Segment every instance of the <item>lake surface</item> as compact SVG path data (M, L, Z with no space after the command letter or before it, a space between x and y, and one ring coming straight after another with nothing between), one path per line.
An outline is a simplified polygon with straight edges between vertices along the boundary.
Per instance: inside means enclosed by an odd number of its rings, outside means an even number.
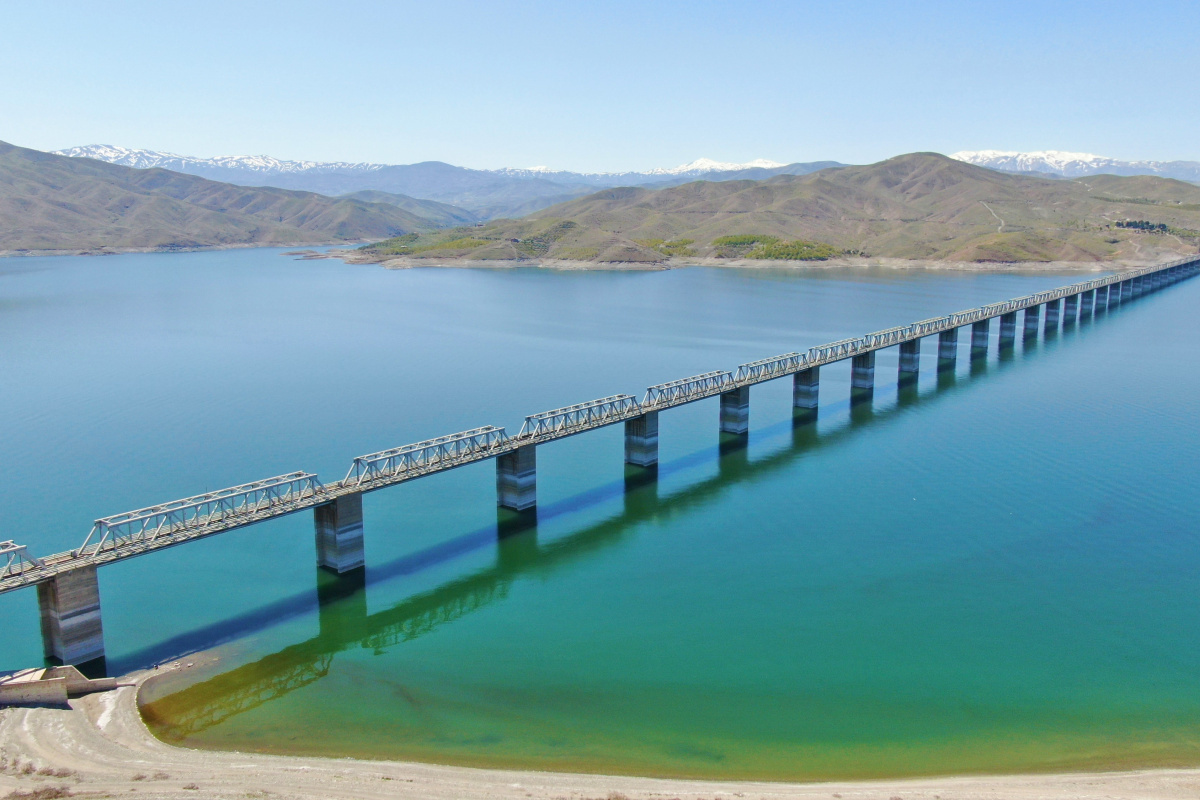
M619 425L539 448L537 525L521 528L496 511L494 466L486 462L365 496L366 579L334 579L316 570L311 515L299 514L101 569L108 668L117 673L216 646L217 661L161 685L145 711L160 736L189 746L639 774L788 779L1198 764L1200 752L1200 517L1195 472L1200 404L1200 280L1192 280L999 353L971 363L964 334L956 373L936 374L936 340L926 340L919 385L897 389L895 348L878 355L874 402L850 408L848 362L821 369L821 411L816 423L793 420L788 379L754 387L747 440L718 435L716 398L662 414L658 479L624 471ZM303 468L334 481L363 453L490 423L518 431L523 415L740 363L1080 280L1077 275L688 269L665 272L394 271L252 251L0 261L0 533L44 554L79 546L95 517ZM0 595L0 670L41 662L35 592Z

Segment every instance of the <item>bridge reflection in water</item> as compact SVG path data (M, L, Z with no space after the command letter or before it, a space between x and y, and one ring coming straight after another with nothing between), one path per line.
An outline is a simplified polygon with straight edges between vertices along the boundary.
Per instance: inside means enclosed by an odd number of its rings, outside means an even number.
M168 741L182 742L233 717L309 685L328 675L335 654L354 648L382 651L419 637L507 597L513 582L523 577L548 572L616 544L639 523L661 519L712 501L733 485L764 478L807 453L833 446L921 405L933 403L967 389L991 373L998 373L1019 365L1014 347L999 347L995 360L974 359L967 371L941 370L932 386L922 389L913 381L898 382L895 404L879 410L873 403L846 402L823 407L823 413L838 412L843 424L831 430L818 430L816 409L794 409L792 419L761 430L765 439L790 435L785 446L763 457L750 459L746 437L721 433L717 474L660 498L659 473L679 472L712 459L712 450L703 450L651 468L626 465L623 481L590 493L591 502L600 502L619 492L624 499L621 513L545 544L538 541L538 510L520 512L499 508L496 527L462 537L456 547L398 560L371 570L370 580L364 567L339 575L316 569L319 635L144 704L143 713L155 732ZM429 566L486 546L496 548L493 565L401 602L388 610L368 614L366 588L412 572L407 566L415 561ZM1041 342L1028 337L1023 340L1022 359L1053 351L1087 330L1084 325ZM580 508L578 497L541 508L542 518Z

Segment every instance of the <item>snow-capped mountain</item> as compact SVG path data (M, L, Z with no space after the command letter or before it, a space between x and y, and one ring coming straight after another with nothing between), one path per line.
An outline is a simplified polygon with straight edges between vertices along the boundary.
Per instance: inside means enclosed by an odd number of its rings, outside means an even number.
M961 151L950 155L954 159L998 170L1012 172L1036 172L1047 173L1069 178L1100 174L1133 175L1156 175L1190 181L1200 181L1200 162L1180 161L1163 162L1159 161L1127 161L1093 154L1062 151L1042 151L1024 152L989 150Z
M296 161L284 160L265 155L251 156L225 156L210 158L196 158L167 152L127 148L109 145L91 145L54 151L58 155L94 159L139 169L160 168L195 174L198 169L238 170L266 174L284 174L305 172L354 171L371 171L379 169L386 165L363 163Z
M520 215L600 189L621 186L663 187L693 180L765 179L780 174L801 174L841 165L834 162L786 165L763 159L738 164L703 158L677 167L653 169L645 172L583 173L540 167L517 169L475 170L434 161L405 165L338 162L291 161L265 156L230 156L199 158L165 152L105 145L92 145L56 151L57 155L95 159L138 169L162 168L238 185L267 186L336 195L367 191L384 192L452 204L482 217Z
M369 163L297 161L284 160L265 155L249 156L222 156L210 158L198 158L166 152L106 145L89 145L54 151L58 155L95 159L140 169L161 168L192 173L202 169L240 170L265 174L289 174L307 172L375 171L391 165ZM526 168L505 168L481 171L509 177L555 179L588 183L600 180L638 178L645 176L679 176L758 169L776 169L787 165L762 158L744 163L721 162L706 158L700 158L690 163L671 168L657 168L645 171L581 173L541 166Z

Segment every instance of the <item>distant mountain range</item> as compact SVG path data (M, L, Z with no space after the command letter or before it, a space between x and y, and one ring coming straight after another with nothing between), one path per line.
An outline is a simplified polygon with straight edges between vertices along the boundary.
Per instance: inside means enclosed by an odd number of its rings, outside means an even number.
M134 249L163 250L239 245L296 245L359 241L399 235L440 225L393 202L372 202L269 187L238 186L162 169L138 169L92 160L66 157L0 143L0 251L76 251L99 252ZM439 209L425 209L426 213L449 213Z
M1024 173L1041 173L1070 178L1104 174L1128 176L1139 175L1153 175L1200 183L1200 162L1188 161L1125 161L1092 154L1058 151L1019 152L991 150L963 151L952 154L952 158L969 163L1002 171Z
M779 175L764 181L695 182L671 188L610 188L540 211L518 220L497 220L479 228L431 231L373 245L355 256L367 260L467 260L633 262L684 261L697 258L812 259L847 253L906 259L1013 262L1152 260L1174 253L1195 253L1200 239L1200 186L1156 176L1096 176L1071 180L1003 173L932 153L914 153L870 165L830 169L802 176ZM1165 227L1153 234L1123 223L1140 220Z
M198 158L162 152L103 145L92 145L56 151L56 155L93 159L136 169L161 168L243 186L271 186L336 196L372 191L458 206L474 219L521 216L545 207L604 188L620 186L670 186L697 180L765 179L780 174L804 174L840 164L833 162L782 164L761 159L738 165L701 159L679 167L656 169L645 172L581 173L538 167L523 169L476 170L434 161L405 165L339 162L288 161L266 156L238 156Z

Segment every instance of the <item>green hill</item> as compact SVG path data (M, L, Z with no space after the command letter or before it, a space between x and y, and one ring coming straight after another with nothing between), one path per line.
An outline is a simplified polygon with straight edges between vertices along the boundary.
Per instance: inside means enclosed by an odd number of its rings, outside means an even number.
M311 193L270 188L236 186L160 169L134 169L93 160L70 158L0 143L0 251L156 249L161 250L236 245L293 245L378 239L436 227L434 222L393 205L333 198Z
M650 262L676 258L820 259L844 253L884 257L956 261L1100 261L1125 257L1149 257L1162 251L1195 252L1200 241L1200 186L1154 177L1095 176L1071 181L997 172L930 153L917 153L866 166L827 169L803 176L782 175L763 181L695 182L667 189L625 188L609 189L538 211L519 220L497 220L483 227L406 236L363 249L362 258L379 261L400 256L447 259L561 259L606 262ZM1145 220L1165 225L1168 230L1155 234L1115 227L1120 220Z
M466 209L436 201L419 199L400 194L375 190L364 190L341 195L340 198L358 200L369 203L382 203L395 206L411 213L437 227L445 227L471 225L481 220L476 214Z

